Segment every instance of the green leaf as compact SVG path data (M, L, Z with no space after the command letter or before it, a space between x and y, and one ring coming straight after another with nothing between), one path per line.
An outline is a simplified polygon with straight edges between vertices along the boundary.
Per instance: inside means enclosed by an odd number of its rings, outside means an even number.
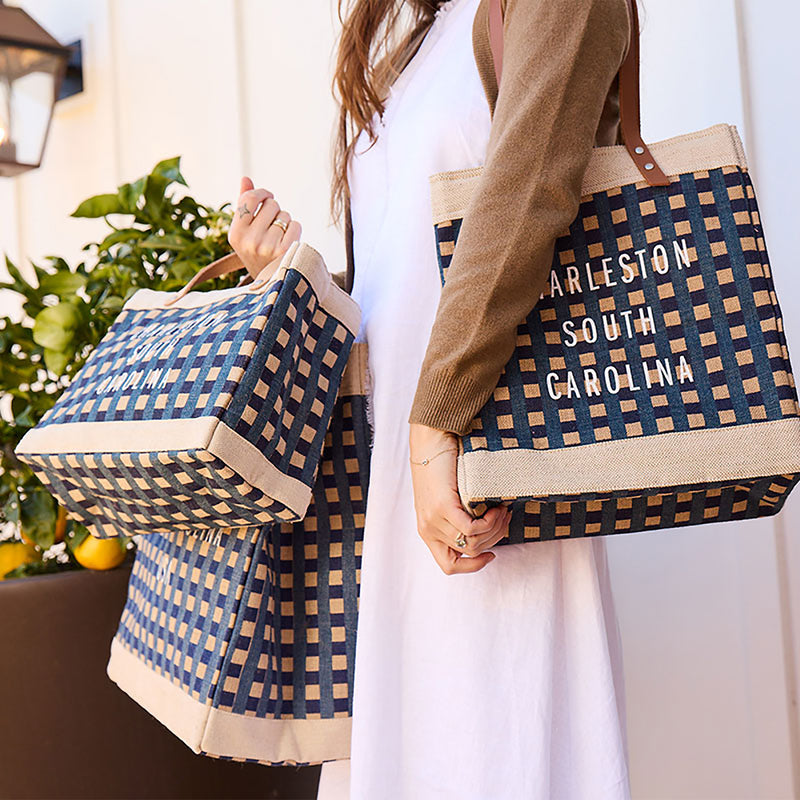
M127 213L135 213L138 206L138 202L142 195L146 179L142 177L131 183L127 183L118 187L118 196L121 202L125 207Z
M44 551L53 545L55 538L55 526L57 513L56 502L50 493L43 488L33 492L20 501L20 524L25 535Z
M42 347L58 351L64 351L72 342L75 330L80 323L80 315L74 304L67 302L61 302L54 306L46 307L36 315L33 330L34 341Z
M11 387L35 381L36 377L36 367L26 360L16 358L12 356L4 356L0 361L0 387Z
M5 256L5 262L6 268L12 280L11 284L4 282L4 285L8 286L12 286L25 295L27 290L33 288L30 283L11 260L8 256Z
M2 509L2 513L5 519L10 522L18 522L20 518L19 496L15 488L13 489L8 499Z
M193 261L188 261L181 259L173 262L170 267L171 273L173 277L183 283L188 282L199 269L200 267L198 263Z
M55 294L61 296L74 294L79 289L84 287L87 282L86 276L76 274L76 273L64 271L60 271L55 273L48 275L41 280L39 289L44 294Z
M117 295L110 295L104 299L95 307L101 310L109 313L116 314L121 311L123 304L123 299Z
M32 416L33 408L25 399L19 396L15 396L12 400L12 412L14 415L14 421L15 425L29 428L35 426L37 420ZM22 406L21 410L18 406Z
M163 224L164 220L161 219L163 212L165 191L171 180L163 175L155 174L147 175L144 192L145 200L144 212L153 220Z
M44 361L49 371L60 377L65 371L67 366L74 357L75 353L71 348L66 351L54 350L56 349L44 348Z
M163 176L171 182L177 182L185 186L188 185L185 180L180 171L180 155L172 158L160 161L153 169L151 173Z
M47 558L49 559L35 561L28 563L24 563L6 574L5 579L22 578L34 575L51 574L76 568L72 564L59 562L57 558Z
M143 230L136 228L125 228L114 231L106 237L103 241L98 244L98 250L105 251L116 244L138 238L144 235Z
M113 194L108 193L94 196L82 202L75 211L72 212L71 216L76 217L95 218L115 213L129 213L129 209L117 193Z
M68 534L65 540L69 551L72 552L90 535L87 527L75 520L71 520L71 530Z
M159 236L150 236L139 243L139 246L146 249L159 249L182 250L186 248L189 243L185 237L177 234L166 234Z

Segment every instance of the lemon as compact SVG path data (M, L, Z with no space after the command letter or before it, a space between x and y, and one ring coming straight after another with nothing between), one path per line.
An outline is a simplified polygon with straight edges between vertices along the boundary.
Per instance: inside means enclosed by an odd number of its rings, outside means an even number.
M55 527L55 537L54 542L58 543L63 541L65 536L67 521L67 514L66 509L60 505L58 507L57 517Z
M40 556L38 551L31 545L22 542L12 541L0 543L0 580L4 580L6 574L21 565L27 563L32 563L39 560Z
M126 550L126 544L117 538L102 539L89 535L73 550L73 554L78 562L86 568L96 570L108 570L119 566L125 558Z

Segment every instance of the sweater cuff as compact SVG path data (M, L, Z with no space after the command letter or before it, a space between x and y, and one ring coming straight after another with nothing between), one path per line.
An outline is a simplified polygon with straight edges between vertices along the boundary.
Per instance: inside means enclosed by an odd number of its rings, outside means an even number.
M420 375L408 423L425 425L429 427L461 435L465 434L470 430L472 421L485 402L484 390L467 376L437 372Z

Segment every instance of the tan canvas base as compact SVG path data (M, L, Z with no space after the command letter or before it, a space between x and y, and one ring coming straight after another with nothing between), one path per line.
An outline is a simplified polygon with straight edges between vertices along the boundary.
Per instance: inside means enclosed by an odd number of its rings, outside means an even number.
M329 760L348 759L350 754L351 717L341 717L330 719L267 719L245 716L214 708L196 700L166 678L153 672L147 665L115 639L112 643L107 674L119 687L195 752L212 756L255 760L270 764L314 764Z
M461 498L465 505L488 499L509 499L651 488L725 481L738 481L767 476L800 472L800 417L697 431L675 432L545 450L522 449L495 451L484 450L462 453L458 457L458 481Z

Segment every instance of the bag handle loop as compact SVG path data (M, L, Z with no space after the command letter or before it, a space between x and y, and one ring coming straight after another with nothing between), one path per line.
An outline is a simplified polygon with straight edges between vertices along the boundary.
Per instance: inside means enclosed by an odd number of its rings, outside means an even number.
M192 277L176 294L164 301L163 305L168 307L173 305L199 284L209 279L219 277L244 268L244 264L235 252L231 252L208 264L196 272ZM236 286L243 286L251 284L247 291L251 291L265 283L266 277L254 279L249 275Z
M640 37L638 13L636 0L627 0L628 8L631 21L631 41L625 58L619 70L620 124L625 147L645 180L650 186L665 186L671 182L658 165L648 146L642 139L640 117L640 64L639 60L640 46ZM489 37L498 89L500 84L503 56L503 8L500 0L489 0Z

